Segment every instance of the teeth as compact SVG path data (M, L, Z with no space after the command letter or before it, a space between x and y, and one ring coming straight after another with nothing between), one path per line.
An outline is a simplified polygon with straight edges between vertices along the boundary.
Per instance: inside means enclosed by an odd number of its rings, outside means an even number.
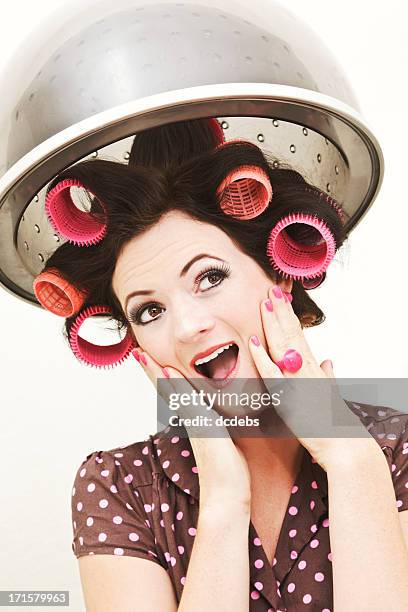
M208 362L215 358L221 353L225 350L226 350L234 344L232 343L228 344L223 347L221 347L209 355L204 358L196 360L194 365L200 365Z

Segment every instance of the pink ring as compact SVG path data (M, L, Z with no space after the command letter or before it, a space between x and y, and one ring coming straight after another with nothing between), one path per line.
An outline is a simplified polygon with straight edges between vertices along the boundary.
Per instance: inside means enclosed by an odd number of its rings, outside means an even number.
M280 369L282 371L286 370L292 373L297 372L302 367L303 361L301 354L297 351L293 349L288 349L285 353L282 360L274 362Z

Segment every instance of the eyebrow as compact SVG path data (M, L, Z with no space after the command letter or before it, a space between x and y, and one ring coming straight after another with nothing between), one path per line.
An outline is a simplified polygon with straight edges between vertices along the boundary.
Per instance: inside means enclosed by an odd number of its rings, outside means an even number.
M203 258L211 258L216 259L220 261L225 261L218 257L208 254L203 253L196 256L189 261L183 268L180 273L179 277L182 278L186 275L191 266L197 261ZM125 303L125 312L126 310L129 299L137 295L152 295L154 292L154 290L140 290L129 293L126 298Z

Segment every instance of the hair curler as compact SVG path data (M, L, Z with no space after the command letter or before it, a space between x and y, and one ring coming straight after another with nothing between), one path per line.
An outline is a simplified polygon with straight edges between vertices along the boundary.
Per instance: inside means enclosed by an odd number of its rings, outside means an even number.
M272 187L268 176L264 170L256 166L242 165L230 172L221 183L217 190L217 195L221 197L220 206L225 214L233 216L242 220L248 220L256 217L262 213L267 208L272 197Z
M215 118L210 118L208 122L216 137L220 143L217 147L225 143L225 140L224 131L218 120Z
M79 290L73 286L61 276L60 272L55 268L50 268L40 273L33 282L33 290L38 300L44 308L52 313L66 318L72 316L80 310L88 293Z
M314 289L320 286L325 279L326 277L326 272L324 272L321 275L313 278L304 278L300 281L304 289L309 290Z
M118 343L105 346L96 345L80 337L79 332L82 325L86 319L94 315L107 314L111 314L111 310L108 306L98 305L94 305L88 307L80 313L71 327L69 335L69 341L71 348L78 360L90 366L105 368L113 367L124 361L136 347L129 329L123 339Z
M266 251L272 267L281 272L284 276L296 279L309 278L314 278L321 275L325 271L335 255L336 247L333 234L323 221L312 215L297 212L286 215L275 224L268 238ZM302 224L307 227L301 228L297 240L291 237L286 229L293 224Z
M55 230L71 242L80 246L89 246L98 242L104 238L107 231L107 223L98 220L90 213L79 210L72 200L70 191L72 187L79 187L88 190L78 179L66 179L61 181L47 194L45 202L45 210L49 220ZM103 204L101 204L106 216L106 210Z

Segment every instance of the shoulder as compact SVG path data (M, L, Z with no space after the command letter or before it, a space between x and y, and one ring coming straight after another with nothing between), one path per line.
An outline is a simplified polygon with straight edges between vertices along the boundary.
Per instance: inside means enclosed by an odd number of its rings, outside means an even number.
M358 416L363 424L380 446L389 448L395 450L398 445L407 438L408 432L408 413L388 406L375 405L345 400L350 409Z
M387 460L395 492L398 511L408 510L408 413L391 407L367 404L345 400L350 409L355 413L381 448Z
M144 440L135 442L129 445L116 447L108 450L96 450L88 454L83 460L77 468L75 478L74 486L95 479L102 482L111 482L122 477L125 484L132 484L136 486L140 486L152 484L155 472L161 470L157 460L155 436L151 435Z
M87 455L77 468L72 489L71 507L74 540L71 546L76 557L86 554L128 554L148 558L153 560L157 559L154 540L149 519L152 503L152 486L158 467L156 451L155 436L150 435L147 439L123 446L107 450L96 450Z

